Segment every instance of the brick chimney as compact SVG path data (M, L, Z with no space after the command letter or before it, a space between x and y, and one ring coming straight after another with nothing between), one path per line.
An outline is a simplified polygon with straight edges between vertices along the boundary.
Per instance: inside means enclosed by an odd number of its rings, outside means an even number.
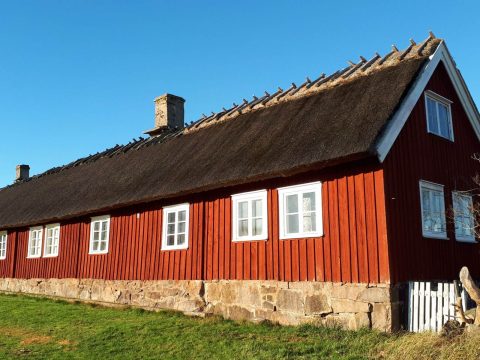
M29 165L17 165L16 168L16 177L15 182L20 182L29 179L29 172L30 168Z
M155 105L155 128L144 132L152 136L153 136L167 130L181 129L184 128L184 105L185 101L183 98L170 94L165 94L154 99Z

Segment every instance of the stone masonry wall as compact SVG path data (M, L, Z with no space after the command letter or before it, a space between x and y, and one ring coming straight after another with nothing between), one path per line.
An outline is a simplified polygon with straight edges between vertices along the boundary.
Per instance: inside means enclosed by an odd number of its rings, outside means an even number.
M356 329L367 327L389 332L397 329L399 324L399 308L396 291L386 284L376 285L309 282L249 281L220 280L216 281L132 281L85 279L0 279L0 292L22 293L112 304L136 306L148 309L169 309L181 311L187 314L203 316L213 314L236 320L261 321L266 320L285 325L294 325L309 323L330 326L338 326L349 329Z

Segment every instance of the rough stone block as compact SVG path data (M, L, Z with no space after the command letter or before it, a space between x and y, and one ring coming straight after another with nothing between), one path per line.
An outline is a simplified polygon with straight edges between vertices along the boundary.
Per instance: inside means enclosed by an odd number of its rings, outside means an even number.
M328 297L324 294L321 293L316 295L310 295L306 296L305 301L305 312L307 315L312 314L326 314L332 312L332 308L328 301Z
M334 313L358 313L360 312L367 313L371 311L371 304L348 299L332 299L332 307Z
M359 295L363 290L367 288L367 284L342 284L334 283L332 285L332 289L330 293L332 298L339 299L343 299L356 300Z
M304 305L303 295L301 292L294 290L289 290L283 289L279 291L277 301L277 308L282 311L284 311L304 314L305 310Z
M388 332L392 330L392 309L391 305L385 304L375 303L377 304L373 304L373 310L371 315L372 317L372 328L382 331Z
M268 310L274 311L275 309L275 305L273 303L266 301L265 300L262 304L262 308Z
M374 303L386 303L390 301L390 292L389 288L381 287L370 287L361 291L358 295L356 299L356 300L365 302Z
M228 318L234 320L238 321L243 320L250 320L254 318L254 314L252 312L245 308L240 306L234 305L227 308L228 315L227 313Z
M352 330L358 330L362 328L370 328L371 326L371 321L368 313L357 313L352 317L350 319L348 325L346 328Z

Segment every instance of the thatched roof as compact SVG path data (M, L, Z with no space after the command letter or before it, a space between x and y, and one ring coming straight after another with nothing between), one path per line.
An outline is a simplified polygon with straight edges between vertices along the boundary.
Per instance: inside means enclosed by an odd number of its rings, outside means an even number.
M0 190L0 229L25 226L60 220L131 205L282 176L287 176L311 169L374 156L374 145L401 100L429 55L435 50L440 41L431 37L421 44L413 44L404 51L394 50L384 57L376 56L368 61L362 58L360 62L330 76L307 82L298 87L263 97L203 119L186 128L113 148L36 176L22 183L18 183Z

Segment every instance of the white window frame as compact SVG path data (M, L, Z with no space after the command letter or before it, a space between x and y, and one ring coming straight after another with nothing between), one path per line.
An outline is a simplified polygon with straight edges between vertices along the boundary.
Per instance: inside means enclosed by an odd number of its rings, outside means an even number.
M278 189L279 203L279 220L280 240L288 239L303 238L320 237L324 235L323 230L322 203L322 182L313 182L309 183L280 188ZM316 232L305 232L301 231L297 233L287 234L286 231L286 202L285 200L287 195L295 194L300 195L310 192L315 192L316 214ZM299 196L299 209L299 229L303 229L303 211L300 203L300 199L304 196Z
M57 224L50 224L45 226L44 250L43 257L47 258L52 257L57 257L59 253L60 237L60 230L61 228L59 223L55 223ZM56 252L50 253L47 251L48 235L49 230L52 230L52 240L57 242L56 243ZM55 230L57 230L58 228L58 235L55 239ZM54 244L52 247L55 248Z
M162 222L162 245L161 250L181 250L188 249L189 243L189 219L190 203L185 203L171 206L163 207ZM181 210L186 212L185 221L185 242L179 245L177 244L178 228L178 214ZM167 245L167 237L168 215L170 213L175 213L175 224L174 245Z
M422 235L426 238L430 238L448 240L447 234L446 223L445 200L444 185L438 184L420 179L419 184L419 191L421 214L421 219ZM424 228L424 208L422 190L423 188L427 189L431 191L440 191L442 194L443 219L443 223L444 231L440 232L426 231Z
M268 213L267 190L256 191L236 194L232 195L232 241L236 242L247 241L253 241L268 240ZM248 201L248 235L244 236L238 236L238 203ZM262 212L261 216L262 220L262 233L259 235L252 235L253 230L252 227L252 204L254 200L261 200L262 206Z
M425 93L425 105L426 113L427 131L432 134L454 142L453 122L452 119L451 105L453 102L438 94L432 91L428 90ZM446 137L440 134L435 132L430 129L428 104L427 100L428 98L447 107L449 131L451 137ZM440 119L438 111L438 106L436 106L437 116L437 122ZM438 122L438 126L440 130L440 125Z
M0 260L5 260L7 256L7 249L8 239L8 235L7 231L0 231Z
M29 230L29 237L27 251L27 258L40 258L42 255L43 232L43 226L39 226L35 227L31 227ZM32 243L34 239L33 236L34 232L35 233L39 234L38 238L38 243L36 247L34 247L38 249L38 253L32 254L31 253Z
M457 233L456 222L458 211L455 207L456 202L457 203L456 199L457 197L464 198L468 198L469 204L470 202L470 207L473 207L473 196L471 195L456 191L452 191L452 206L454 210L454 215L455 237L458 242L476 243L474 229L472 229L472 234L469 236L462 235ZM474 223L474 216L472 212L470 215L472 226Z
M89 252L89 255L96 255L107 254L109 251L110 229L110 215L106 215L102 216L100 216L94 217L91 218L90 229ZM99 249L95 250L93 249L94 235L94 225L96 222L100 222L100 233L101 231L101 225L102 221L107 223L106 235L106 239L104 240L99 239L99 244L105 240L106 244L105 250L99 250ZM100 248L100 244L99 247Z

